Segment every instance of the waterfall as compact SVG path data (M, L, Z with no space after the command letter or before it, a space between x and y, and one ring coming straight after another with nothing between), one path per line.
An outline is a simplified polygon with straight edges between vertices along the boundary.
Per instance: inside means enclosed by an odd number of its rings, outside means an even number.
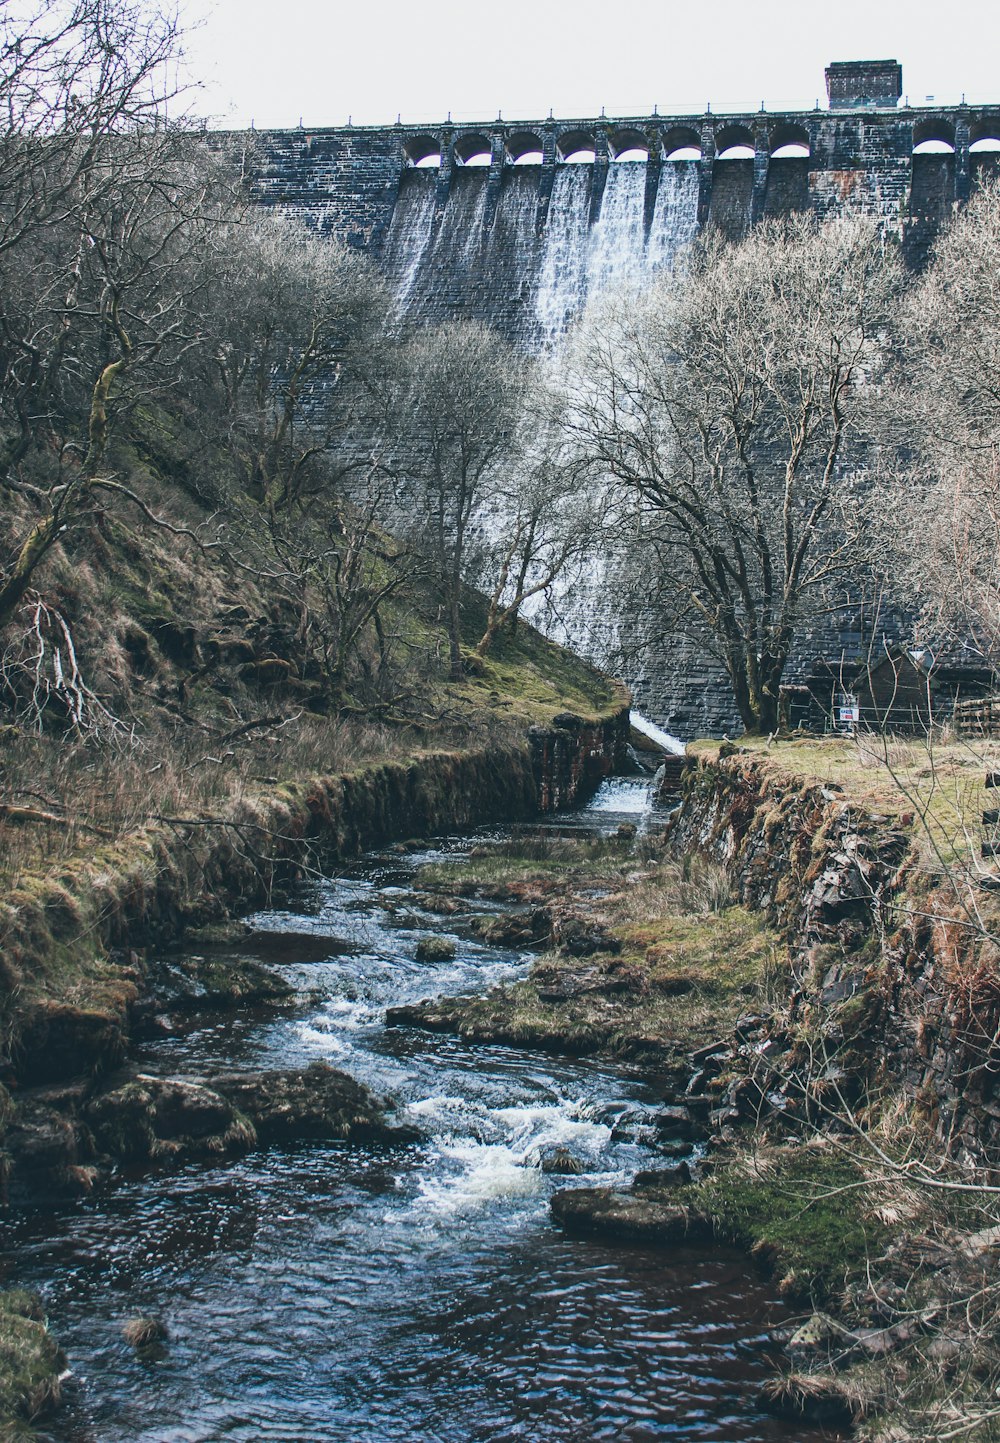
M637 161L610 164L598 219L592 227L588 225L593 166L564 166L556 174L543 243L535 310L535 339L538 349L552 350L585 306L619 284L640 290L657 270L672 265L677 253L692 241L697 232L699 180L697 167L684 162L665 163L661 168L655 206L648 238L644 224L647 165Z
M404 172L385 245L384 267L395 284L395 312L397 321L405 316L424 258L432 239L436 200L437 171L412 169Z
M544 347L550 346L563 335L573 317L581 307L586 291L588 262L589 224L593 170L591 165L564 165L557 170L551 194L535 303L538 342Z
M695 239L698 227L699 176L698 166L687 162L668 162L662 163L656 202L647 245L648 263L651 271L671 266L677 253Z
M644 229L644 211L647 167L645 163L623 162L609 166L599 217L590 234L588 251L586 301L596 300L611 288L620 284L632 288L640 284L646 269L646 251Z
M671 265L678 252L696 235L699 182L697 166L681 162L662 164L648 238L644 226L647 165L639 161L610 164L597 220L589 224L595 171L592 164L559 165L554 176L546 224L540 238L536 231L540 167L508 168L491 224L487 227L488 171L481 168L457 171L439 222L435 228L437 171L410 170L404 174L385 245L384 265L395 286L396 315L399 320L436 319L453 313L476 315L539 352L552 350L587 304L620 283L639 290L656 270Z

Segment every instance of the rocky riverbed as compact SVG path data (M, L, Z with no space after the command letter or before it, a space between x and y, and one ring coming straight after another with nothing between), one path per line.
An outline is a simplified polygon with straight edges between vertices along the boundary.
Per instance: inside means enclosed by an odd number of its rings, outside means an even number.
M622 788L617 816L604 793L570 838L503 833L432 848L417 843L342 869L337 879L309 884L229 941L215 936L167 959L128 1064L85 1099L38 1098L91 1153L57 1167L96 1171L70 1179L80 1192L14 1213L6 1280L40 1290L71 1370L60 1436L114 1443L166 1436L296 1439L640 1438L669 1432L726 1443L812 1438L803 1422L784 1424L759 1401L778 1356L770 1334L795 1322L795 1312L730 1249L691 1233L662 1252L662 1238L637 1232L624 1244L552 1227L548 1204L571 1184L598 1197L669 1195L698 1164L709 1119L701 1102L675 1103L694 1031L670 1038L670 1020L698 1004L701 1028L741 1016L770 951L763 933L719 895L703 914L725 920L730 948L744 958L742 980L712 990L706 953L693 953L686 992L677 933L664 952L643 934L657 881L656 842L634 843L643 789ZM401 1012L429 994L520 995L538 947L548 947L538 1006L574 1009L579 1046L567 1049L565 1018L537 1050L540 1033L493 1042L417 1027ZM540 853L505 896L460 891L485 860L506 871L518 849ZM692 872L671 881L702 897L718 880ZM218 977L228 957L245 999L236 1007ZM627 935L619 937L621 897L631 899ZM572 897L558 904L559 876L570 877ZM530 948L515 934L528 924L539 928ZM452 889L439 880L454 865L460 882Z

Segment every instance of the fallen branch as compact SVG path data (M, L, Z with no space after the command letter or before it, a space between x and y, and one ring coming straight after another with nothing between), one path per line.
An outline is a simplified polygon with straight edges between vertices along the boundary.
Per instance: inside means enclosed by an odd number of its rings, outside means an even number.
M115 834L105 829L72 816L59 815L36 807L0 802L0 820L18 825L31 823L51 825L65 828L76 827L106 838L112 838Z

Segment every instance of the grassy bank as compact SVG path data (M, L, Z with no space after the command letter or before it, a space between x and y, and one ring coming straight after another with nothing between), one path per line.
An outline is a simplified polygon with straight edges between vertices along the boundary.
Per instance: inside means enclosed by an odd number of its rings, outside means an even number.
M33 1437L32 1426L57 1406L61 1395L61 1382L67 1360L47 1329L43 1312L37 1300L22 1290L0 1292L0 1438L6 1443Z
M461 897L474 908L476 898L505 901L510 909L501 920L481 918L482 932L499 940L528 941L542 952L525 980L495 988L483 997L435 1000L398 1019L457 1033L470 1040L498 1041L578 1054L598 1053L661 1066L675 1064L703 1039L732 1026L738 1015L783 978L783 951L774 932L734 901L719 867L666 859L654 845L640 858L631 853L629 837L596 842L567 840L512 845L457 864L424 868L417 881L433 897Z

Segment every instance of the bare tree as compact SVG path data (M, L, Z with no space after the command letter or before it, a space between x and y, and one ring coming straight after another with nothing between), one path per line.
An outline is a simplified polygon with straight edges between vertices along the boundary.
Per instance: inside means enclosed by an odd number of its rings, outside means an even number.
M468 571L469 579L489 597L486 624L475 653L484 658L504 628L513 634L525 604L552 597L555 589L568 582L570 573L600 546L606 508L606 494L567 454L552 395L538 371L533 371L528 396L520 421L523 439L509 471L500 476L490 501L490 510Z
M923 610L925 627L940 638L976 644L989 656L1000 644L1000 220L1000 188L995 182L984 184L938 239L929 265L903 309L899 383L893 392L895 433L887 483L877 497L888 562L901 585Z
M569 362L567 432L580 455L640 511L638 531L657 547L660 589L677 619L722 659L746 730L766 733L778 727L778 690L797 630L853 559L836 524L850 442L878 386L903 285L903 270L876 227L860 219L817 225L809 218L759 226L737 247L710 233L693 251L685 268L659 277L646 298L619 300L586 321Z
M525 387L525 361L509 345L479 322L449 322L411 338L402 356L405 377L397 418L401 430L400 466L427 527L439 579L449 634L451 679L462 679L462 591L468 544L475 523L504 478L517 464L520 410Z
M317 238L299 223L279 214L246 214L217 237L224 252L206 300L204 326L212 338L199 357L200 388L195 403L236 467L243 490L272 513L326 489L358 469L367 474L382 431L378 409L384 398L375 382L380 372L389 294L364 257L331 237Z
M207 282L195 262L206 231L232 199L221 165L166 119L170 66L177 53L178 32L173 19L128 0L82 0L70 6L49 6L30 18L5 9L0 27L0 98L6 123L0 157L0 483L21 495L38 518L10 535L0 570L0 627L12 618L45 555L87 511L96 487L119 484L103 473L113 406L128 404L129 387L140 372L149 378L170 359L170 375L175 382L178 358L194 343L186 300Z

